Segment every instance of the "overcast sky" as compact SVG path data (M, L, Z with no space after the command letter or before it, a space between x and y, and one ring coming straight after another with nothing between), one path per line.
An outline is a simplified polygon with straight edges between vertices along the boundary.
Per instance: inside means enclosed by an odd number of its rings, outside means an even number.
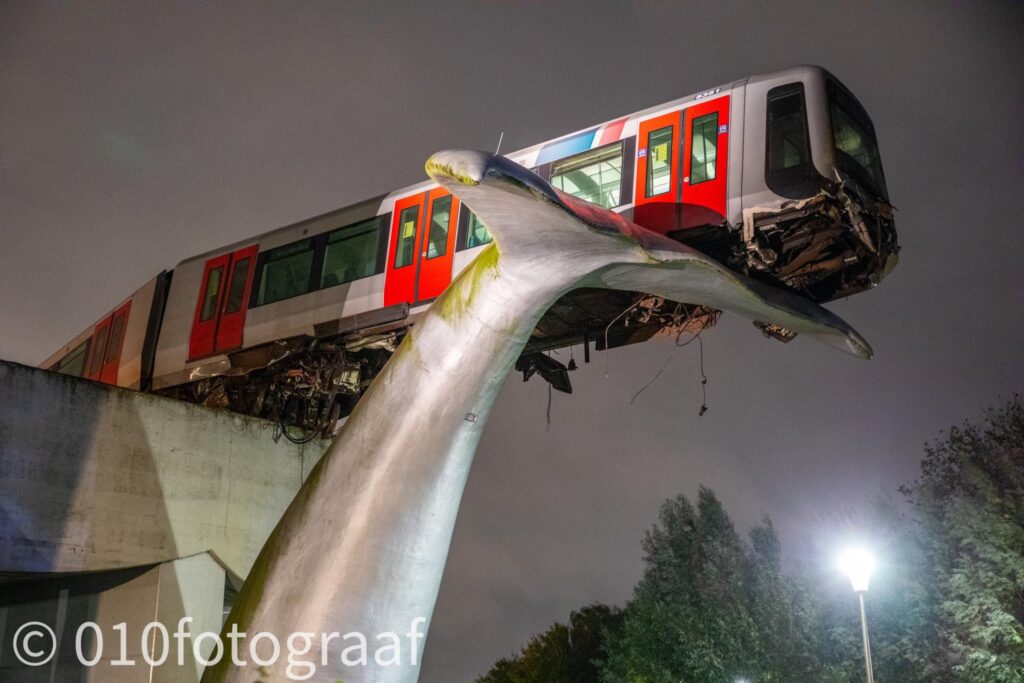
M915 474L923 442L1024 387L1024 241L1024 91L1024 3L726 3L711 3L302 3L0 3L0 357L35 365L159 271L193 255L423 179L423 162L434 150L453 147L493 149L502 130L506 151L752 74L802 63L823 64L851 87L875 121L903 250L900 266L880 288L830 305L873 343L877 358L866 363L800 338L787 346L765 339L745 320L727 316L704 340L709 412L701 418L697 346L678 350L658 382L630 405L630 398L666 362L672 345L651 343L609 353L606 379L603 353L573 375L574 396L555 395L550 429L545 425L546 384L510 377L487 427L463 502L427 649L422 680L433 683L468 680L570 610L592 601L623 603L642 570L640 542L664 498L707 484L717 492L743 531L767 513L776 521L788 558L799 558L820 517L860 506Z

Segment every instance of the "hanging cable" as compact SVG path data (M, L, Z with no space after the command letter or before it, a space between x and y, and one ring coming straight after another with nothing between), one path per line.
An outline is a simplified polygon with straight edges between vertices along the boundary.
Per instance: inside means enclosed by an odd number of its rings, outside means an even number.
M633 403L640 394L656 382L668 365L674 355L677 347L675 345L672 350L661 367L651 380L638 390L633 396L630 401L631 406Z
M684 314L680 313L681 305L677 305L676 311L672 314L673 320L672 326L680 327L680 331L677 333L673 347L670 353L662 366L652 379L635 393L631 399L630 404L632 404L640 394L656 382L668 365L674 356L677 349L685 346L692 342L707 326L706 322L695 335L681 345L678 340L686 330L686 326L694 319L696 312L688 314Z
M702 404L697 415L700 417L707 412L708 408L706 403L707 393L707 378L704 371L704 364L703 343L699 333L698 332L697 339L699 344L700 356L700 369L702 380Z
M608 378L608 358L607 353L609 349L609 342L608 337L610 329L617 321L634 309L644 300L645 295L640 295L635 302L628 307L608 324L605 329L604 335L605 347L605 371L604 376Z
M547 425L546 430L550 432L551 420L552 394L552 385L549 383L547 384L548 392L547 409L546 413Z
M286 423L287 409L293 399L300 401L300 409L303 407L301 403L302 399L293 393L286 398L279 415L278 424L282 434L286 439L294 444L301 445L309 443L317 437L322 426L319 426L315 429L310 430L309 433L301 437L294 437L290 434Z

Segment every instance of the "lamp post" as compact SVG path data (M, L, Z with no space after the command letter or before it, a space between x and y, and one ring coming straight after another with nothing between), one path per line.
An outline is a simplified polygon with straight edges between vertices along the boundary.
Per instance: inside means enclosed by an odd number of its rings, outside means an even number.
M848 549L841 554L839 563L841 568L850 580L853 588L859 598L866 671L867 683L874 683L870 646L866 617L865 598L871 576L875 566L875 560L870 551L862 547L854 547Z

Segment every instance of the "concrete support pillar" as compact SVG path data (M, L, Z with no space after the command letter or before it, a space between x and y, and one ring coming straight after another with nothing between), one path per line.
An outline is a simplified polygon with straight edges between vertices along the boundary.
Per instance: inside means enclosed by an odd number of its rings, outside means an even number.
M7 584L0 593L0 633L4 634L0 657L0 679L30 683L52 683L60 681L86 681L90 683L194 683L200 679L204 667L194 658L192 638L181 639L182 659L178 658L179 647L174 635L183 616L192 617L187 630L194 635L204 632L219 633L224 609L225 570L209 553L201 554L148 567L92 573L37 577L15 584ZM56 655L40 666L30 666L20 661L13 645L14 636L23 625L38 621L54 632ZM151 626L146 639L142 636L151 622L162 623L168 634L168 660L161 666L152 666L145 660L158 661L164 645L160 629ZM93 666L83 665L76 651L76 638L82 630L82 653L87 660L97 659ZM51 644L44 635L29 642L31 650L49 649ZM214 646L212 638L201 641L200 655L208 658ZM82 623L96 624L82 629Z

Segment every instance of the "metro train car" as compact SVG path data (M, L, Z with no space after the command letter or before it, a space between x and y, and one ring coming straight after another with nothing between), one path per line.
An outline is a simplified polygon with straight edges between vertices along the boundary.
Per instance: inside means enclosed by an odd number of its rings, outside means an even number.
M492 239L485 225L455 197L431 182L424 182L190 258L154 278L45 361L41 367L133 389L149 391L274 419L292 440L328 433L350 410L416 319ZM801 66L718 86L508 154L509 159L534 171L560 191L620 213L637 224L700 250L739 273L796 291L818 303L848 296L876 285L897 263L898 243L874 128L865 110L839 80L821 67ZM541 320L517 367L527 376L537 371L558 388L567 389L563 366L543 352L576 344L600 350L683 329L700 330L714 322L719 312L636 293L581 289L565 295ZM788 342L792 332L760 324L764 334Z

